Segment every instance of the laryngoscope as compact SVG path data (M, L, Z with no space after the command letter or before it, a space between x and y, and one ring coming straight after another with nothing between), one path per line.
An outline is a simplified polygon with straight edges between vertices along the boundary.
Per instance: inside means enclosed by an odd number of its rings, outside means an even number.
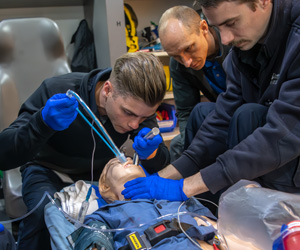
M83 114L77 107L78 112L89 125L99 136L113 152L118 160L123 164L123 163L127 162L127 160L124 154L120 152L120 151L115 144L102 124L99 120L77 93L69 89L66 93L67 96L71 98L73 96L75 97L78 102L84 109L94 121L104 136L105 137L104 139L101 135L87 119Z
M150 139L159 134L159 129L157 127L153 127L155 128L151 128L153 129L149 131L143 138L146 139ZM134 165L138 165L139 163L139 157L137 153L135 151L133 158L133 163Z

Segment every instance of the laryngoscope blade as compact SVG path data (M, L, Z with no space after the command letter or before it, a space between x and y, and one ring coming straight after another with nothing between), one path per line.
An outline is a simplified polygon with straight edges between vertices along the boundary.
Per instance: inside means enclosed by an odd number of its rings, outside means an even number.
M151 129L145 136L142 137L145 139L150 139L157 135L158 133L159 135L159 128L155 127L153 129L152 127L152 131ZM134 165L138 165L139 163L139 157L137 153L135 152L134 151L133 159L133 163Z

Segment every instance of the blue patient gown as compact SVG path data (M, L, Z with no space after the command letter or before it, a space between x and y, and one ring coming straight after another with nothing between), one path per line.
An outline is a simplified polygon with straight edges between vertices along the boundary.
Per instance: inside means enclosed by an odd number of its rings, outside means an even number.
M103 206L92 214L87 216L85 220L85 225L94 221L104 222L108 227L113 229L120 228L128 228L125 230L114 232L114 249L117 249L127 244L126 237L129 233L136 231L143 235L145 230L158 222L157 218L165 215L177 213L181 202L172 202L164 200L149 200L139 199L141 200L125 201L116 201L110 204ZM168 246L168 249L175 246L177 250L182 249L199 249L182 233L177 236L166 238L156 244L152 249L163 250ZM213 237L214 233L214 229L212 227L198 226L196 222L191 214L187 214L180 216L180 222L184 222L196 226L187 230L197 230L197 238L201 240L205 240ZM180 209L180 212L186 211L207 217L212 219L216 219L210 211L194 198L190 198ZM170 220L175 216L171 216L169 217L165 217L159 220L160 221L165 219ZM138 226L142 224L146 224L141 227Z
M127 228L124 230L117 231L113 233L113 241L108 240L113 243L113 248L116 249L128 244L126 237L129 233L137 231L142 235L147 228L163 220L170 220L178 216L167 216L158 220L156 219L162 216L176 214L181 203L172 201L158 200L139 199L131 201L116 201L110 204L104 205L92 214L87 216L84 222L98 229L97 223L100 225L107 225L110 229ZM73 235L73 240L76 245L75 249L85 249L93 243L103 244L103 238L99 240L99 232L85 228L80 228L76 230L76 227L66 219L62 213L53 204L49 203L46 207L45 212L45 218L46 224L51 236L51 241L52 249L60 249L62 250L73 249L67 239L67 236ZM212 238L214 234L214 230L212 227L198 226L196 222L193 218L195 214L204 216L216 220L213 214L197 200L191 197L180 209L180 213L186 211L194 214L180 215L180 222L188 223L195 226L186 231L197 234L197 239L204 240ZM181 232L178 236L166 238L156 244L152 249L161 250L172 247L176 247L176 250L185 249L199 249ZM145 226L139 227L142 223Z

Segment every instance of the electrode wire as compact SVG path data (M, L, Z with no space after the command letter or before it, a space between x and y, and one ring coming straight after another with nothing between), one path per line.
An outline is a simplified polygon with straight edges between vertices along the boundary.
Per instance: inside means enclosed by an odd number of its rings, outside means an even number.
M184 205L186 201L183 201L179 207L178 208L177 218L179 226L182 231L190 241L196 245L199 249L203 250L200 245L191 238L184 230L181 225L179 216L181 212L180 213L180 208ZM229 250L228 244L224 235L221 234L214 228L215 235L217 236L220 241L220 242L224 248L224 250ZM209 226L213 226L209 221L202 216L200 216L195 213L189 212L190 215L194 215L194 217L197 217L201 219ZM206 199L194 197L198 200L208 202L219 208L219 206L215 203L211 201Z
M117 232L127 230L137 229L143 227L147 225L153 225L160 221L169 217L174 218L176 215L178 219L178 224L179 224L183 233L190 239L190 238L182 228L180 222L179 217L180 219L180 215L188 215L201 218L208 226L212 226L212 224L202 216L198 214L191 212L186 211L180 212L180 209L185 202L182 203L179 207L177 213L166 214L149 221L148 222L133 226L129 227L113 229L105 229L92 227L82 223L72 217L64 211L62 209L55 201L46 190L44 194L41 199L36 205L33 209L24 215L18 218L5 221L0 221L0 224L4 224L11 223L21 220L33 213L42 203L45 199L47 196L50 201L65 217L68 220L75 226L81 226L88 229L102 233L105 232ZM229 250L228 245L224 236L219 234L217 230L215 228L215 233L221 241L221 242L224 248L225 246L225 250ZM200 249L202 249L201 246Z

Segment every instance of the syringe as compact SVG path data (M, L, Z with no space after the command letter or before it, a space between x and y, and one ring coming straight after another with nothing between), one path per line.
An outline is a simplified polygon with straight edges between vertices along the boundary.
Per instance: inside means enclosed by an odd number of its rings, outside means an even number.
M153 129L152 127L152 131L151 129L145 136L142 137L145 139L150 139L159 134L159 128L155 127ZM133 163L134 165L138 165L139 163L139 157L137 153L135 151L133 158Z

